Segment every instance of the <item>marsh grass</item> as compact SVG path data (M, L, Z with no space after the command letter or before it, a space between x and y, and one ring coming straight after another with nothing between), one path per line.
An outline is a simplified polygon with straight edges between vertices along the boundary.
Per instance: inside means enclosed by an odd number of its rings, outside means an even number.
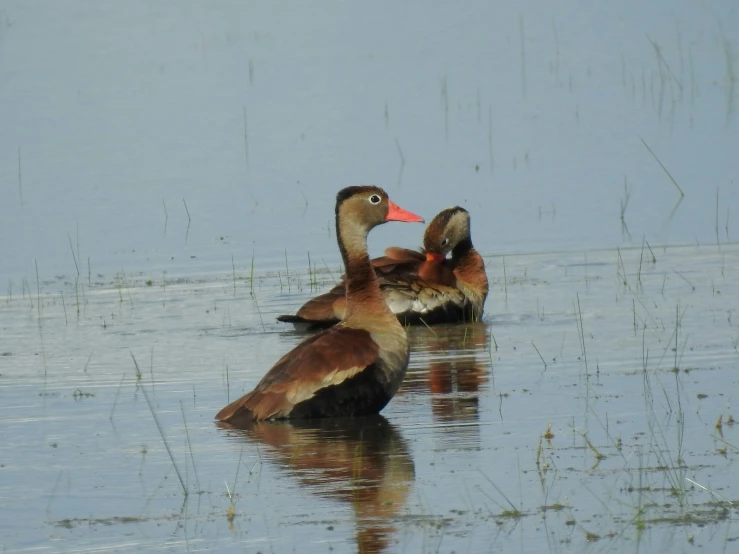
M507 283L506 267L505 262L505 256L503 256L502 259L504 283L505 299L507 303L508 298Z
M259 305L256 295L254 295L252 299L255 305L260 322L263 332L266 332L266 327L264 323Z
M252 254L250 268L249 285L250 283L250 296L254 297L254 260L255 254L253 249ZM282 284L280 279L280 285L282 289Z
M116 393L109 417L109 420L113 421L113 416L115 411L120 394L121 387L125 378L125 372L122 376L116 391Z
M144 385L140 383L141 373L137 362L132 352L129 352L134 363L136 370L138 382L137 386L139 386L144 396L162 440L171 461L174 469L182 488L184 496L187 497L189 493L188 489L183 479L173 455L170 447L160 423Z
M229 500L229 507L227 511L227 519L229 523L229 527L232 529L235 516L235 504L234 497L242 461L244 450L243 444L242 446L237 464L236 471L232 487L230 489L226 480L224 483L226 488L227 496Z
M505 501L509 508L506 507L484 491L478 484L477 489L486 497L498 506L501 510L499 517L519 519L525 515L527 515L523 512L521 507L516 507L508 497L482 470L477 470L480 474L498 493Z
M44 376L46 377L48 373L47 359L43 333L42 315L41 313L42 307L40 286L41 287L38 269L38 265L36 259L34 259L34 263L36 272L37 290L37 324L41 349L44 371ZM30 295L30 289L29 291L29 297Z
M65 326L67 326L68 322L66 306L63 293L61 290L59 293L63 309L65 321Z
M292 292L291 291L290 284L290 276L288 262L287 250L286 247L284 251L285 259L286 280L286 281L288 288L288 293Z
M164 198L162 198L162 201L165 218L164 225L163 235L165 238L167 233L168 217L166 203Z
M586 375L589 373L587 355L585 340L585 334L582 317L582 313L580 305L579 292L576 295L576 314L575 318L581 345L581 352L584 360Z
M680 193L680 201L685 196L684 192L680 186L669 171L647 143L643 138L639 137L641 141L646 148L652 156L657 162L668 177ZM678 203L676 206L680 204ZM674 208L673 211L674 214Z
M188 220L188 222L185 235L185 243L187 244L188 239L189 235L189 231L191 226L191 216L188 207L184 198L184 196L182 199Z
M647 416L647 426L649 433L649 450L650 456L654 457L670 487L670 493L678 502L683 509L687 502L686 490L684 484L685 468L682 449L684 432L684 415L679 402L676 423L677 441L675 454L671 449L663 428L658 419L654 404L654 399L650 373L646 365L649 356L646 356L643 377L644 397ZM663 386L662 391L666 399L667 392Z
M180 399L180 406L185 430L187 447L190 454L190 458L196 483L197 490L196 491L197 494L201 494L204 492L200 485L196 466L189 432L185 415L184 407ZM186 463L186 469L187 467L187 461Z
M675 269L673 267L672 271L676 274L691 287L691 290L695 291L695 285L683 275Z
M129 284L124 270L121 268L120 272L116 273L115 278L115 287L119 294L119 301L121 308L125 301L123 295L123 291L125 290L131 309L133 309L134 305L130 290L131 288Z
M536 346L533 340L532 339L531 343L534 348L539 356L544 366L544 370L545 372L547 368L547 364L540 352L538 348Z
M731 434L727 412L722 411L721 425L716 428L718 413L711 410L708 425L712 440L707 453L698 449L694 429L701 415L694 416L688 395L692 384L707 375L708 368L700 366L686 379L685 364L695 365L697 354L696 336L705 336L705 331L696 330L696 316L701 315L700 298L720 305L721 296L710 296L710 278L688 269L689 265L672 265L672 251L664 253L667 266L654 272L649 266L655 254L645 239L641 246L625 249L614 259L611 251L600 254L602 259L610 260L599 275L598 262L589 266L591 287L586 297L567 300L567 290L559 302L556 297L562 290L542 290L544 285L537 265L512 257L507 262L514 276L511 282L522 285L511 289L512 312L518 312L522 303L528 319L521 323L499 319L492 305L488 303L488 314L493 313L493 324L483 330L491 335L484 346L474 338L475 328L466 329L458 336L463 348L482 354L482 367L491 369L479 389L439 393L426 391L415 396L422 409L431 401L459 394L480 400L480 412L474 421L465 421L462 427L439 420L421 421L422 430L419 434L415 421L405 422L406 409L415 411L418 407L398 408L393 403L387 417L400 423L403 433L417 441L414 451L415 473L414 488L423 492L418 497L426 499L423 509L409 504L400 515L388 519L395 530L392 536L404 546L411 543L422 533L430 533L432 540L425 542L421 552L433 552L440 543L442 549L463 551L467 534L470 544L476 544L484 532L479 530L485 522L492 523L497 535L517 540L511 529L521 529L522 536L530 529L548 529L540 537L553 536L553 550L581 545L597 552L628 549L630 541L639 550L666 535L685 533L685 540L699 534L703 528L719 534L723 532L722 522L730 522L736 509L731 489L721 475L712 475L710 456L721 456L720 461L728 463L739 450ZM171 416L175 407L167 393L175 392L183 398L188 396L189 385L178 387L179 381L168 382L169 363L159 364L155 391L152 348L150 352L151 386L143 390L143 377L137 363L137 385L142 387L151 416L138 409L138 416L144 423L149 416L160 422L157 431L150 424L138 428L149 435L136 439L136 455L143 461L139 473L148 476L154 463L164 476L154 490L145 490L147 503L143 511L166 504L170 498L173 474L181 471L181 488L206 499L204 513L199 503L197 513L183 501L185 513L173 512L170 519L177 528L171 533L182 540L183 525L195 526L196 532L209 533L202 528L215 520L225 527L223 519L237 533L248 533L251 540L267 542L265 533L276 538L273 520L260 527L256 505L276 506L279 500L270 500L284 490L284 484L271 471L265 472L268 480L255 488L245 471L257 475L256 464L252 459L253 446L247 443L242 452L238 452L240 445L233 448L233 459L245 467L240 469L227 462L226 469L207 473L218 481L219 471L226 477L226 498L217 499L222 492L208 490L207 475L201 483L199 476L204 475L202 453L204 436L211 437L213 432L200 425L189 428L194 416L184 411L184 399L174 398L179 403L185 434L172 431L165 418ZM161 289L155 287L139 291L140 280L130 274L106 283L105 295L98 295L98 290L87 290L89 308L81 318L83 330L100 315L97 310L113 296L113 303L128 303L136 291L148 296L137 303L136 319L150 315L157 302L149 302ZM27 316L31 305L29 321L35 325L40 310L46 339L54 318L61 323L62 311L50 309L51 305L64 308L68 284L64 284L65 292L51 303L48 284L37 277L37 294L34 300L28 279L23 292L29 294L29 305L23 300L22 309ZM249 310L249 336L255 325L267 330L260 316L268 316L266 305L275 310L275 298L284 284L281 273L275 272L259 277L251 270L250 281L258 280L259 287L250 287L259 298L253 298L255 310ZM503 418L502 401L523 389L527 391L516 399L530 397L535 406L543 399L538 394L544 391L553 399L559 391L578 400L570 406L555 397L553 413L534 413L535 425L527 424L528 418L519 418L509 404ZM323 525L324 518L356 517L352 511L366 505L366 497L354 488L351 508L341 507L330 497L323 498L321 502L328 503L331 516L319 505L308 517L288 511L288 524ZM76 520L65 513L58 516L67 518L60 526L79 527L85 525L99 528L130 522L159 524L167 519L136 515L142 520L106 518ZM311 255L308 272L302 270L290 276L295 288L315 286L332 272L324 260L315 264ZM476 438L471 450L455 436L459 429L489 429L488 425L499 426L502 433L493 435L495 441L502 441L498 447L486 442L487 435ZM202 299L199 287L184 289L180 278L172 277L170 295L174 301L201 298L200 307L214 308L212 298ZM125 374L110 389L116 388L109 417L114 427L118 420L115 416L125 413L127 422L134 416L128 408L126 395L121 395L122 385L127 378ZM726 259L724 268L720 254L714 268L727 271L725 279L715 278L727 299L734 279L732 249L722 246ZM53 472L48 478L46 491L51 491L53 514L60 510L60 496L68 477ZM95 346L96 365L88 370L94 353L88 348L74 359L87 359L82 372L98 377L107 353ZM671 300L688 292L676 276L668 279L673 267L691 279L698 292L688 303L682 300L677 305ZM224 270L210 289L229 296L234 285L235 262L232 257L232 272ZM159 456L139 455L138 445L160 441L170 444L169 460ZM432 326L433 333L425 334L441 348L440 359L455 356L444 343L441 328ZM535 383L531 381L542 371L537 370L529 351L521 346L529 341L548 372ZM604 333L614 331L623 331L618 337L621 359L611 360L612 337L604 340ZM360 466L365 454L360 448L351 452L355 477L361 476ZM477 465L465 468L463 462L478 456L486 464L492 459L509 467ZM729 314L729 334L723 347L739 346L739 340ZM508 448L509 444L524 455L523 467L516 468ZM557 425L565 412L572 417L572 436ZM543 352L556 353L556 343L562 342L553 369L549 370ZM578 330L579 348L571 340L570 308L575 318ZM227 400L230 401L230 369L223 357ZM298 467L308 453L295 449L292 460ZM614 292L617 297L616 304L603 304L602 296ZM600 375L589 372L589 364L600 359ZM532 279L520 279L518 271L526 264ZM306 503L311 495L298 490L296 501ZM514 482L518 477L520 501L513 501ZM604 306L616 311L604 325ZM482 467L487 480L468 475ZM469 511L455 511L455 501L464 502ZM502 368L495 383L492 366L494 362ZM539 298L547 298L546 316L538 302ZM709 400L699 404L699 410L709 410ZM627 260L631 269L628 277L622 267ZM99 401L100 393L97 398L85 402L87 408ZM514 362L526 367L524 371L514 371ZM572 253L572 261L580 262L580 253ZM611 272L617 268L618 282L614 283ZM81 298L84 287L80 281L80 305L87 305ZM519 439L526 434L531 438L526 445ZM721 325L726 326L726 317L718 316ZM385 517L379 516L370 525L378 524ZM76 470L68 470L74 483ZM446 495L450 489L454 491L441 499L435 492ZM642 351L640 368L638 357L639 346ZM533 301L535 296L537 302L535 319ZM280 538L288 542L293 536L288 535ZM586 319L589 323L588 331L583 330ZM73 362L78 374L81 364ZM582 362L575 362L578 354L582 355ZM461 374L463 368L455 366L454 370ZM193 385L193 406L195 406L195 385ZM135 291L122 294L125 287ZM583 374L586 353L588 366ZM456 499L453 493L458 489L460 498ZM628 279L628 286L622 286L623 279ZM425 436L423 429L434 429ZM630 390L625 394L619 384ZM493 347L498 353L493 361ZM195 450L200 452L197 460L194 455ZM74 327L66 333L78 332ZM193 330L188 324L185 333ZM500 344L495 335L502 337ZM109 338L116 333L107 332ZM581 406L584 411L576 415ZM696 464L695 455L701 457ZM561 325L558 330L551 325ZM597 542L584 545L589 540Z
M308 273L310 288L311 292L312 292L319 287L316 271L311 262L310 252L308 250L307 254L308 258Z
M596 464L605 459L606 459L606 455L600 452L587 437L587 434L582 434L582 437L587 447L595 456L596 460Z
M626 176L624 176L624 195L620 202L620 219L622 231L622 235L628 238L629 242L631 239L631 235L629 231L628 227L625 221L625 213L629 203L631 195L631 189L628 184L628 180Z
M623 261L620 249L621 248L617 247L618 259L619 263L617 266L617 276L619 275L621 276L621 280L624 286L628 286L627 275Z

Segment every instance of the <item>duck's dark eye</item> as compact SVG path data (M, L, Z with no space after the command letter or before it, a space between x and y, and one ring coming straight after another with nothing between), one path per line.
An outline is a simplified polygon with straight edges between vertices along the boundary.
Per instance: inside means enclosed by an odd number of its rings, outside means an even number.
M449 240L450 239L446 238L441 242L441 246L444 247L448 245L449 244Z
M374 193L371 197L370 195L369 201L373 204L378 204L381 202L381 198L379 195L375 194Z

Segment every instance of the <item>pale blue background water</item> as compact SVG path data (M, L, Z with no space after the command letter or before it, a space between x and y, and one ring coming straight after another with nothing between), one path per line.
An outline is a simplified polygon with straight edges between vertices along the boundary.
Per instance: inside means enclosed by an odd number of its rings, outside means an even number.
M387 551L609 552L614 551L727 552L736 538L737 509L684 480L688 477L735 501L737 426L725 425L720 439L714 422L736 413L731 391L737 390L737 245L739 203L736 112L739 35L738 7L732 2L469 3L434 7L425 3L155 2L23 2L0 2L0 291L9 290L0 303L0 538L4 550L119 550L318 551L355 552L361 530L389 524ZM367 523L358 515L368 504L326 498L319 489L361 491L355 483L321 479L320 468L296 476L279 451L233 439L216 429L212 416L230 397L252 387L271 364L302 338L273 320L315 294L307 275L308 251L317 269L340 264L332 227L334 193L352 182L383 184L399 205L430 218L443 207L460 203L472 212L474 242L487 257L491 288L481 332L413 331L410 375L384 413L405 446L394 455L413 463L414 474L377 471L382 486L398 485L396 510ZM388 224L372 232L370 249L419 245L424 226ZM186 500L151 414L158 414L190 493ZM310 448L336 448L337 466L354 445L338 441ZM681 195L640 139L648 143L686 193ZM236 481L234 521L229 521L227 491ZM630 192L623 230L620 218L625 182ZM71 284L76 273L70 242L79 258L81 286ZM523 518L505 518L509 498ZM293 280L290 290L283 271L286 255ZM670 479L687 489L677 501ZM539 447L550 422L555 438ZM306 486L300 477L317 478L322 487ZM599 462L584 438L607 457ZM137 382L131 352L144 374ZM639 251L644 236L655 252ZM320 291L332 281L322 273Z
M716 192L719 188L719 233L723 243L739 231L738 138L736 114L739 32L737 6L730 2L693 3L532 2L522 5L486 2L439 6L422 3L172 2L5 2L0 7L0 281L34 275L36 258L42 278L75 271L67 234L79 245L84 270L89 256L92 273L131 270L186 272L229 267L231 253L240 267L249 264L254 250L256 268L278 267L288 258L307 267L307 252L338 265L338 253L329 232L335 191L349 183L383 184L399 204L430 218L443 207L460 203L472 211L475 241L485 254L607 247L630 242L619 220L625 180L632 192L624 218L635 244L716 242ZM374 253L391 244L419 245L422 227L391 225L374 232L371 242ZM669 220L679 192L641 142L640 136L650 145L687 195ZM18 180L18 148L21 154L22 205ZM193 219L186 239L187 219L183 197Z

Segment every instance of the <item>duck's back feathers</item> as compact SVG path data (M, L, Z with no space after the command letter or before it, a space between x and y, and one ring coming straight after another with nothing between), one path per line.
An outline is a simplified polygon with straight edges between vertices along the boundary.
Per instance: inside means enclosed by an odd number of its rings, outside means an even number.
M345 415L358 415L368 408L365 396L373 396L377 391L368 391L354 386L358 374L367 371L372 372L379 360L379 348L366 330L337 326L308 338L278 361L263 378L253 391L225 407L216 415L217 419L233 422L237 420L262 420L271 418L325 416L327 411L336 408ZM334 404L332 409L327 403L330 397L341 400L342 406ZM356 402L355 413L347 413L347 402Z

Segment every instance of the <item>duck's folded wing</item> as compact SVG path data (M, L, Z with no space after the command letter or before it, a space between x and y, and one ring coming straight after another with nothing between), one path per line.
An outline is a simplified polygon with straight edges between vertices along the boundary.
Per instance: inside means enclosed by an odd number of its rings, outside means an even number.
M424 253L415 250L396 247L387 247L384 253L386 258L401 262L418 261L423 261L427 258Z
M384 298L392 311L396 314L407 316L413 314L421 316L437 310L462 309L466 301L463 293L455 287L428 283L419 279L409 283L400 281L384 281L381 286Z
M379 349L367 331L339 326L310 337L280 359L263 378L253 391L228 405L216 415L216 419L223 421L244 417L244 412L249 412L248 418L260 420L276 417L287 417L294 406L311 398L320 390L327 387L340 384L366 369L377 361Z
M346 310L346 295L344 282L341 282L328 292L315 297L306 302L297 312L297 317L306 321L327 322L339 322L343 317Z
M371 260L373 267L378 275L400 271L415 271L417 267L425 261L425 256L421 253L417 251L395 247L390 247L385 250L385 255Z

